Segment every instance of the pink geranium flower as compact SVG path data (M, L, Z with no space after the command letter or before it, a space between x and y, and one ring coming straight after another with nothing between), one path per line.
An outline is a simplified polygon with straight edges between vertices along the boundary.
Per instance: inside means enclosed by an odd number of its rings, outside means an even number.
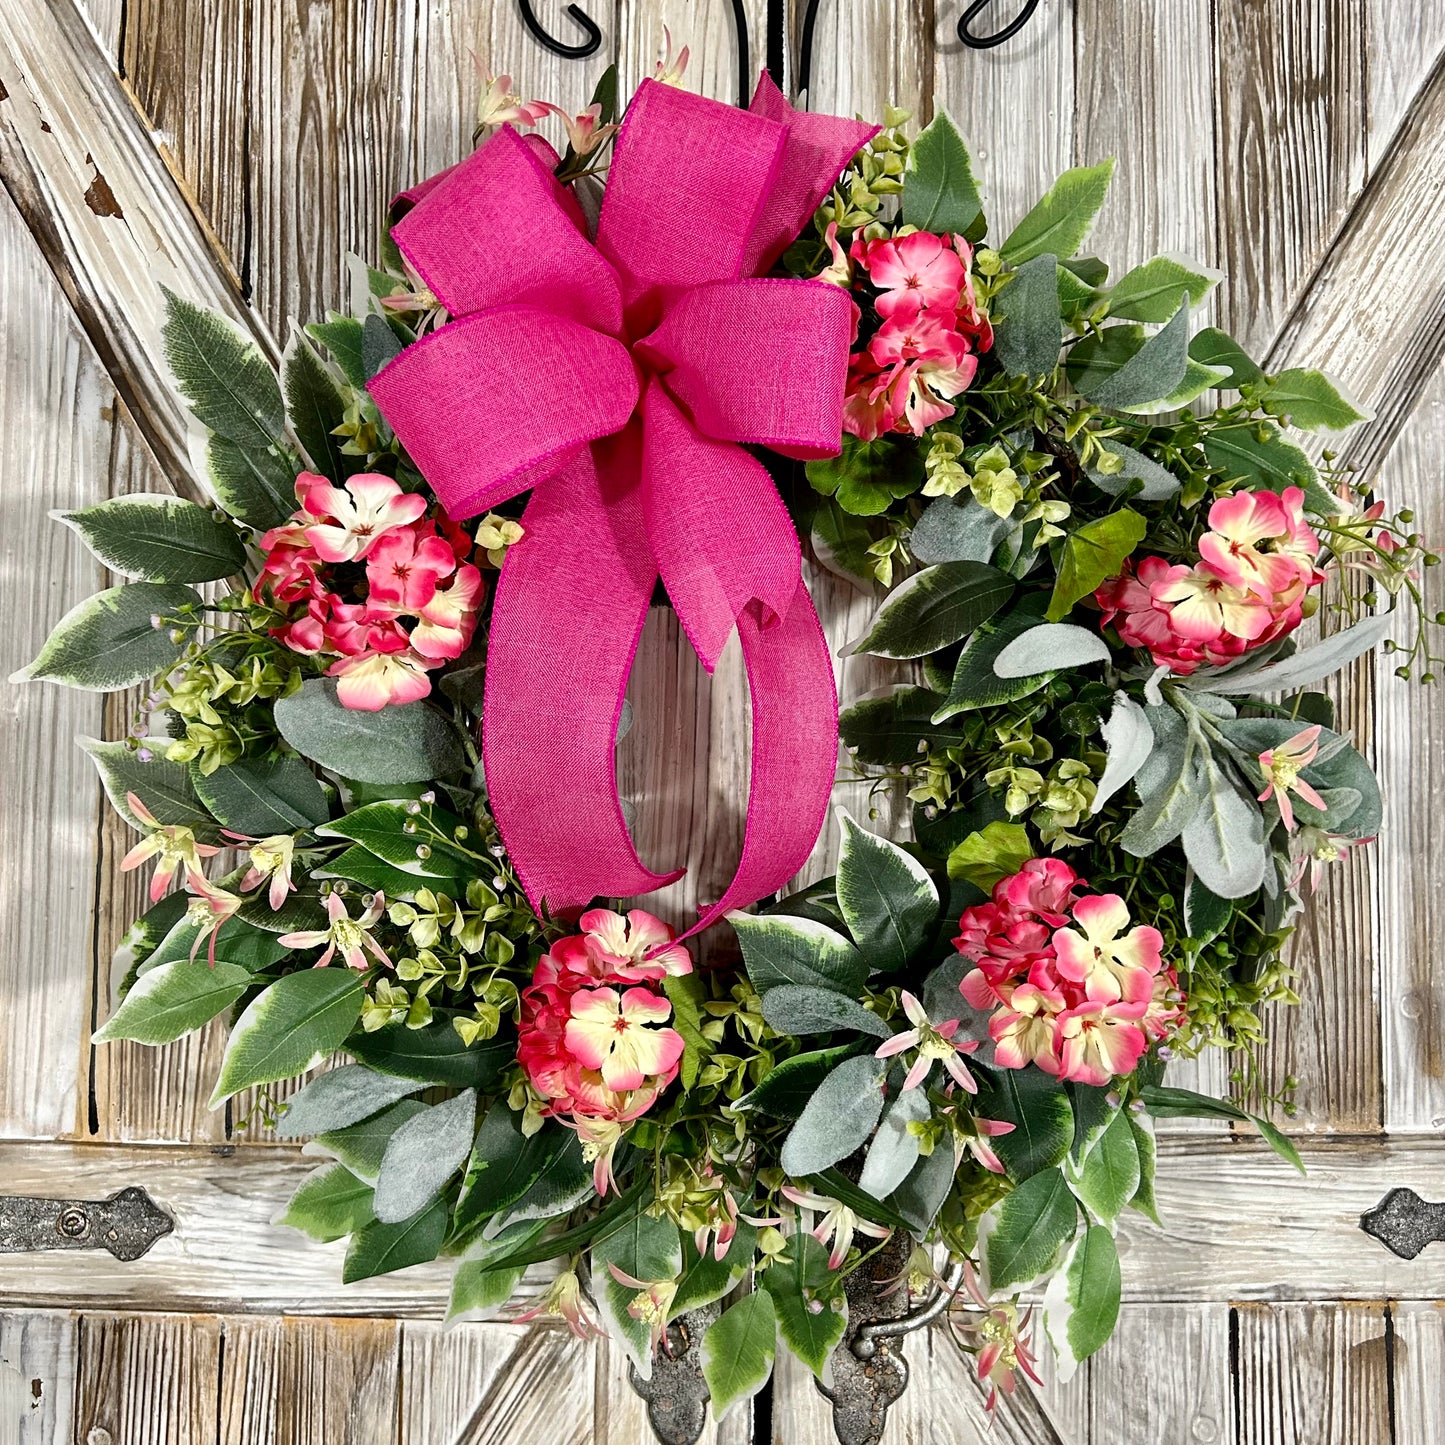
M1121 999L1131 1003L1147 999L1161 964L1162 937L1158 930L1146 925L1137 926L1126 934L1121 933L1131 918L1126 904L1118 894L1086 896L1075 904L1071 914L1083 933L1066 927L1055 932L1052 939L1056 957L1055 967L1059 978L1081 985L1090 1001L1114 1002Z
M665 998L642 986L621 990L614 988L583 989L574 995L564 1037L568 1050L584 1068L598 1071L605 1086L619 1093L641 1088L649 1076L668 1074L677 1065L684 1048L682 1037L674 1030L663 1027L671 1016L671 1006Z
M1060 1015L1058 1020L1060 1072L1065 1079L1098 1087L1108 1086L1116 1076L1131 1073L1149 1042L1139 1022L1149 1005L1146 999L1136 1003L1128 1003L1087 1000Z
M600 969L599 976L636 982L659 981L669 975L684 975L692 972L692 958L685 946L673 942L676 932L661 920L641 909L631 910L625 917L611 910L593 909L583 914L579 921L588 955Z
M1320 725L1314 725L1303 730L1287 740L1258 754L1258 763L1265 782L1264 790L1258 795L1261 802L1274 798L1286 830L1291 833L1295 829L1296 821L1290 795L1292 791L1322 813L1327 811L1328 805L1315 788L1300 776L1301 770L1314 761L1319 751Z
M864 266L872 283L884 293L875 300L875 308L880 318L913 317L926 308L950 313L957 308L966 272L963 262L944 237L926 232L915 232L899 238L865 241L861 232L853 247L852 256Z
M427 502L421 495L404 493L394 480L379 474L362 473L348 479L342 489L330 485L322 479L308 488L304 504L307 514L320 519L305 528L305 536L321 560L331 563L364 559L377 541L388 532L416 521L426 512Z
M366 562L369 604L401 612L421 614L432 601L441 582L456 570L456 559L451 545L439 535L429 523L419 522L410 526L389 531L370 547Z
M996 1010L989 1022L989 1034L995 1045L994 1062L1001 1068L1022 1068L1033 1062L1049 1074L1058 1074L1060 1067L1056 1050L1057 1018L1065 1009L1065 999L1059 990L1040 987L1032 983L1022 983L1010 989L1003 1007Z
M1166 576L1151 587L1151 594L1156 600L1170 605L1169 616L1172 629L1187 639L1206 644L1216 642L1224 633L1248 641L1256 640L1271 626L1271 612L1254 591L1230 583L1208 566L1189 567L1178 565L1170 568Z
M338 679L337 696L342 705L353 710L378 711L385 706L416 701L427 696L431 690L431 682L426 671L427 661L410 648L393 652L373 652L340 659L327 670L327 674Z
M1298 577L1298 568L1290 559L1268 550L1265 545L1288 532L1287 516L1278 496L1268 491L1238 492L1214 501L1209 512L1209 530L1199 541L1200 558L1225 582L1267 601L1287 587Z
M437 590L421 611L420 620L410 633L410 645L432 664L460 657L470 643L476 627L477 617L485 587L481 572L474 565L465 564L459 567L448 585Z

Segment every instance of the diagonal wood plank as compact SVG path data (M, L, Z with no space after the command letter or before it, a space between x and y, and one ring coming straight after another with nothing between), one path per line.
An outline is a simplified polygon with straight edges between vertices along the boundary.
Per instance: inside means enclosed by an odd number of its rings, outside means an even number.
M169 480L180 490L197 491L189 457L187 415L165 373L159 337L163 314L160 284L238 321L268 353L275 353L274 341L240 300L214 237L177 187L149 132L71 0L40 8L8 0L0 6L0 80L10 98L0 105L0 175Z

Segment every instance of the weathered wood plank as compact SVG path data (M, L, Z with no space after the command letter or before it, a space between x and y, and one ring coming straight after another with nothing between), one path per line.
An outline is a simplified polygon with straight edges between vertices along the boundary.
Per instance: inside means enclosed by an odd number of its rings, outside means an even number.
M619 82L623 96L630 95L643 78L651 76L664 55L664 26L671 32L675 55L685 44L691 53L681 84L687 90L736 104L744 87L749 97L766 60L767 0L744 0L743 9L748 35L748 73L741 88L736 30L731 0L620 0L617 19Z
M217 1390L220 1367L221 1322L213 1316L147 1314L126 1316L85 1315L80 1319L75 1439L97 1445L135 1441L158 1445L217 1445Z
M1438 688L1403 682L1393 676L1395 660L1382 655L1375 664L1376 686L1375 740L1377 765L1387 806L1385 826L1373 850L1379 897L1389 903L1376 914L1375 930L1385 1092L1384 1123L1388 1131L1445 1129L1445 970L1440 963L1439 941L1445 920L1438 822L1445 804L1445 780L1438 762L1445 739L1445 702ZM1445 503L1439 484L1440 456L1445 453L1445 367L1441 367L1388 460L1381 491L1395 506L1407 499L1417 512L1417 529L1432 540L1445 534Z
M1431 3L1400 4L1395 0L1366 0L1368 96L1367 104L1369 169L1373 171L1389 146L1399 125L1406 119L1422 84L1445 49L1445 10Z
M165 373L160 342L163 283L187 298L233 317L273 354L275 342L239 300L213 238L182 196L139 115L72 2L50 6L0 5L0 82L10 99L0 107L0 175L167 478L180 490L196 490L188 453L189 420Z
M225 1354L219 1370L219 1402L213 1413L216 1445L249 1445L260 1440L280 1445L308 1445L315 1440L342 1445L396 1445L401 1373L399 1325L391 1319L265 1319L224 1321Z
M452 1274L445 1260L344 1288L340 1283L342 1244L319 1246L269 1223L314 1162L283 1146L205 1151L151 1146L40 1144L0 1142L0 1175L12 1193L55 1194L60 1179L67 1194L99 1198L128 1183L141 1182L177 1219L176 1233L157 1242L139 1271L96 1251L80 1261L69 1251L0 1257L0 1296L16 1306L200 1310L210 1312L395 1315L404 1318L441 1318ZM1358 1218L1395 1185L1412 1185L1427 1197L1439 1197L1445 1146L1437 1139L1310 1141L1300 1143L1309 1176L1302 1180L1262 1145L1173 1137L1160 1141L1157 1193L1163 1229L1130 1212L1120 1232L1125 1299L1134 1302L1333 1299L1445 1299L1445 1251L1430 1248L1408 1263L1360 1233ZM523 1288L533 1298L541 1278Z
M1236 1387L1238 1445L1312 1445L1324 1441L1348 1441L1352 1445L1387 1445L1394 1440L1389 1417L1390 1382L1385 1307L1379 1304L1240 1305L1236 1308Z
M1441 1383L1445 1376L1445 1302L1391 1305L1388 1318L1394 1339L1393 1438L1397 1445L1430 1444L1439 1439L1445 1416L1445 1403L1442 1399Z
M1216 107L1220 253L1231 284L1221 303L1225 327L1247 347L1268 348L1364 182L1364 46L1360 7L1349 0L1281 0L1267 5L1255 0L1221 0L1216 7Z
M1017 38L996 48L980 50L966 48L956 34L961 6L940 5L935 8L933 94L958 123L974 157L994 243L1000 241L1062 171L1075 162L1075 111L1076 27L1083 45L1096 25L1111 25L1113 5L1089 6L1077 27L1072 4L1043 4ZM993 7L978 21L977 30L985 34L1009 13L1006 6ZM1090 164L1109 152L1086 155Z
M0 756L0 854L8 861L0 877L0 919L7 945L0 959L0 1134L40 1137L72 1133L78 1124L78 1042L87 1030L91 999L85 964L91 949L98 787L91 765L72 739L100 731L103 707L100 697L37 681L5 689L6 746ZM35 656L54 622L103 584L103 570L69 531L48 518L48 509L84 506L104 498L116 418L114 393L9 198L0 197L0 413L6 421L0 447L6 481L0 500L0 611L8 621L0 651L0 675L7 676Z
M930 116L934 69L931 23L925 6L895 5L889 0L825 0L818 8L814 38L810 93L806 98L806 109L847 116L858 114L869 120L881 120L883 104L890 103L912 111L919 124ZM805 5L792 6L795 63L801 36Z
M0 1313L0 1438L17 1445L70 1445L75 1407L78 1325L77 1317L67 1312Z

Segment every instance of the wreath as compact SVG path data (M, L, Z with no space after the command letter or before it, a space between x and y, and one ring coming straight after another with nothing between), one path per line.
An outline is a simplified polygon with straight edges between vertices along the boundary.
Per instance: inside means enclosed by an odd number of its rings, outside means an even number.
M1348 427L1362 411L1317 370L1267 373L1221 330L1190 327L1217 274L1166 256L1119 276L1081 250L1113 163L1069 170L1006 237L990 237L967 149L945 114L909 141L897 110L879 127L794 112L765 77L748 112L686 94L667 62L617 121L612 73L558 155L531 129L551 108L490 84L472 157L399 199L377 270L357 264L357 303L292 337L280 375L223 319L167 297L166 357L200 427L212 502L130 495L61 516L124 582L62 618L26 675L107 692L148 684L126 738L85 742L111 802L139 836L122 867L152 862L151 906L123 938L116 1007L95 1038L163 1045L225 1013L232 1027L211 1104L245 1102L330 1157L297 1191L281 1221L323 1242L347 1237L346 1281L452 1256L452 1315L477 1317L506 1305L531 1265L554 1263L535 1315L615 1334L643 1377L680 1317L707 1324L700 1366L718 1414L762 1387L780 1341L819 1376L848 1329L850 1278L889 1274L897 1298L932 1294L989 1390L1011 1391L1042 1348L1029 1299L1064 1373L1107 1341L1120 1303L1115 1223L1126 1208L1153 1215L1154 1119L1189 1113L1245 1121L1298 1166L1251 1066L1265 1003L1294 1002L1285 946L1318 875L1380 831L1381 793L1320 683L1372 649L1396 652L1400 678L1434 681L1419 568L1437 564L1410 521L1290 435ZM638 861L617 803L612 759L627 669L658 578L706 665L736 630L753 676L754 752L748 835L736 881L697 926L727 915L742 961L701 969L671 927L618 901L669 880ZM855 651L897 661L897 683L844 709L840 733L856 772L914 803L909 839L879 837L845 814L836 877L785 892L819 833L837 761L832 665L799 571L799 534L820 562L882 598ZM1238 1098L1215 1100L1163 1083L1166 1062L1212 1046L1241 1055ZM280 1091L340 1050L355 1060Z

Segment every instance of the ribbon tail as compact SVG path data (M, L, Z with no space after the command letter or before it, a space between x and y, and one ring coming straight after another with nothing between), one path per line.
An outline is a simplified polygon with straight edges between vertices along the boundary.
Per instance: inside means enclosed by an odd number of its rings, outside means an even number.
M838 760L837 695L830 652L810 596L800 579L791 606L770 626L762 626L762 609L751 603L737 622L753 702L751 775L744 844L736 874L721 900L710 906L683 938L704 930L732 909L745 907L783 888L805 863L824 825Z
M566 468L536 488L522 519L526 537L509 552L497 589L490 634L483 711L483 758L490 804L521 885L535 908L545 904L553 913L587 904L596 895L623 897L652 891L675 880L682 873L656 874L640 863L616 794L615 741L625 688L655 582L655 564L637 540L642 533L641 507L636 494L635 435L631 431L578 455Z

